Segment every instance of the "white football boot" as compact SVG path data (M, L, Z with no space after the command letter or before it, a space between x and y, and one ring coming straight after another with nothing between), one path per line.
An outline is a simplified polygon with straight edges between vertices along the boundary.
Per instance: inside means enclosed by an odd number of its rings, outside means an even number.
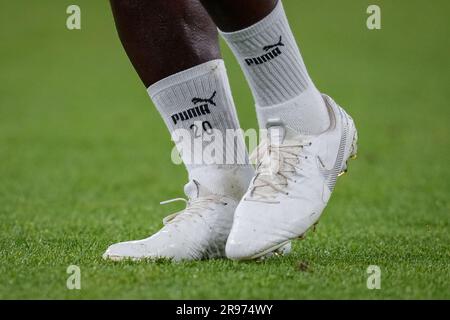
M192 179L185 187L185 193L189 200L180 198L162 202L162 204L180 200L186 202L186 209L168 216L163 220L164 226L161 230L148 238L142 240L123 242L112 245L104 253L103 258L117 261L125 259L135 260L165 258L175 261L186 260L194 260L225 257L225 244L231 228L234 214L237 205L237 201L231 198L214 194L210 192L196 181Z
M316 224L330 197L338 176L347 170L346 163L349 158L356 155L357 132L352 118L328 96L323 95L330 114L330 128L323 133L315 136L301 135L281 123L279 119L269 120L267 139L260 144L253 154L257 159L256 173L246 193L236 209L233 225L226 246L226 257L236 260L244 260L260 258L284 246L294 239L303 237L306 231Z

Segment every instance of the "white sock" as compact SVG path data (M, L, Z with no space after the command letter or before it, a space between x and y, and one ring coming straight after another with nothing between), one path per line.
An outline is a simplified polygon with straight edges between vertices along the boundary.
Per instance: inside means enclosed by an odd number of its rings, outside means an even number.
M314 85L308 74L286 16L281 0L279 0L273 11L267 16L255 24L245 29L233 32L220 32L223 37L235 55L242 69L251 88L256 104L256 109L260 126L264 128L268 119L277 118L281 120L288 126L304 134L317 134L327 130L330 124L328 112L321 95Z
M224 155L223 160L220 164L208 162L201 158L204 148L210 144L201 139L202 135L217 138L221 133L223 138L226 137L226 131L230 129L236 130L240 128L223 60L219 59L210 61L172 75L159 81L148 88L148 92L172 135L176 129L185 129L191 136L183 141L176 141L179 150L188 147L192 147L192 153L182 152L181 157L186 166L191 180L195 179L204 187L214 193L233 197L239 200L246 190L253 175L253 170L249 164L248 157L243 139L237 138L235 148L233 145L234 141L224 140L222 153ZM225 155L232 150L232 163L226 162ZM216 133L210 129L217 129Z

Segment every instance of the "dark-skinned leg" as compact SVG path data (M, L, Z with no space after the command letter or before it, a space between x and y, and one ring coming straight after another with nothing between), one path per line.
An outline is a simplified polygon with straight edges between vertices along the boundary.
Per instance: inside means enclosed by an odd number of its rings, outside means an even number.
M201 2L207 10L220 30L226 32L230 32L243 29L254 24L264 18L273 10L276 5L278 0L201 0Z
M119 36L129 58L146 87L170 75L208 61L220 58L220 51L216 26L213 22L204 8L198 1L174 0L110 0L115 21Z
M188 200L186 209L167 219L162 230L150 237L139 241L124 242L109 246L103 257L114 260L131 259L167 258L177 260L225 257L224 248L233 219L234 211L239 200L246 190L254 171L248 163L245 144L242 138L236 138L236 149L223 143L223 150L215 149L215 153L222 151L223 158L204 159L203 150L213 141L223 139L228 131L240 129L223 60L220 56L216 27L202 5L196 0L110 0L120 38L131 61L145 85L150 96L182 153L182 159L187 169L190 182L184 187ZM224 163L228 150L233 152L235 163ZM167 160L168 155L160 155ZM168 169L173 164L167 163Z

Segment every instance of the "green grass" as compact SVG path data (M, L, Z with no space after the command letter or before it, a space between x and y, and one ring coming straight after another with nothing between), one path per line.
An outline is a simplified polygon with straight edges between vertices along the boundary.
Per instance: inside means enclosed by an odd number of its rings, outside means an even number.
M386 1L348 0L342 1L284 0L288 15L313 79L321 90L330 94L353 115L359 128L360 142L359 160L351 163L348 175L341 178L317 230L302 241L295 242L291 256L259 263L240 263L224 260L178 263L109 263L100 259L104 249L113 242L145 237L160 228L162 217L174 211L158 205L159 201L181 195L187 177L182 167L171 164L169 135L118 42L107 1L22 1L3 2L0 14L0 298L286 298L291 299L334 298L450 298L450 240L449 231L450 158L449 23L450 1ZM223 50L242 126L248 128L257 126L252 99L242 74L228 49ZM82 7L82 31L65 30L66 7L73 2ZM367 5L377 3L382 8L382 30L370 32L365 26ZM82 290L66 290L66 267L71 264L80 265L82 274ZM368 290L366 268L377 264L382 270L381 290ZM309 266L306 270L297 266L302 263Z

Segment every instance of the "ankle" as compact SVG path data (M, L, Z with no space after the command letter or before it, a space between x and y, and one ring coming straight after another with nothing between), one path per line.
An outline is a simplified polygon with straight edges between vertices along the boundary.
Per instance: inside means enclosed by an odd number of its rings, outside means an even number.
M200 166L189 170L189 179L198 181L202 186L208 189L212 193L229 197L237 201L240 200L246 191L254 174L253 166L246 164L248 165L216 165Z
M301 134L308 135L314 135L319 134L327 130L330 124L330 120L328 110L320 92L312 85L299 95L283 103L262 107L257 105L256 110L260 127L265 128L268 120L273 119L279 119L284 125Z

